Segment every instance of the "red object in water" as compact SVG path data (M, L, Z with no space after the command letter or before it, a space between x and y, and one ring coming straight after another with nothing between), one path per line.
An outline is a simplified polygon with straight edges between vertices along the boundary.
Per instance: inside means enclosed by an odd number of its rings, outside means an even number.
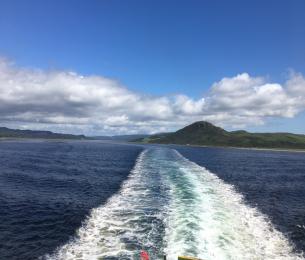
M149 260L149 256L147 252L145 251L141 251L140 256L141 256L141 260Z

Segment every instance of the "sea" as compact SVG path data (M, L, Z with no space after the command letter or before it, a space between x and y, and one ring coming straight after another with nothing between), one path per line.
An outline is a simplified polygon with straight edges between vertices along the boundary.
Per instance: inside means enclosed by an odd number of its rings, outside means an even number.
M179 255L193 256L206 260L222 260L304 259L305 245L305 153L297 152L163 145L147 145L93 141L58 141L28 140L20 141L9 140L0 142L0 260L20 260L91 260L96 259L111 260L140 259L141 250L147 251L152 260L164 259L173 260Z

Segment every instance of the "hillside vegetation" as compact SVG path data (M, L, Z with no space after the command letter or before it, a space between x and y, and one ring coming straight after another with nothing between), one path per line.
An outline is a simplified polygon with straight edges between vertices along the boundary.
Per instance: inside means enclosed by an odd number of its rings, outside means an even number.
M220 146L240 147L259 148L277 148L300 149L305 149L305 135L286 133L251 133L243 130L237 131L227 131L208 122L200 121L187 126L175 132L155 135L139 140L148 143L172 144L195 145Z
M85 139L87 138L83 135L78 135L66 134L54 133L50 131L42 131L28 130L24 130L12 129L4 127L0 127L0 138L27 138L52 139Z

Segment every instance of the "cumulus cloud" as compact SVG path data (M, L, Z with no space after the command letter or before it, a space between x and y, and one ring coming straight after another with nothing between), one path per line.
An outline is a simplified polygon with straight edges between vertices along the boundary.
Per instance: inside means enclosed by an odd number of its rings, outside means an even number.
M193 99L185 95L165 96L154 96L140 94L129 90L118 82L114 80L99 76L83 76L74 72L64 71L46 71L20 68L3 58L0 62L0 124L19 128L48 129L56 131L91 134L110 134L163 132L176 129L186 124L199 120L207 120L222 126L241 127L252 125L263 124L268 117L293 117L305 108L305 78L300 74L292 73L285 84L267 82L263 77L252 77L246 73L240 74L231 78L225 78L213 84L205 97Z
M247 73L243 73L231 78L225 78L218 82L214 83L211 89L208 105L208 110L212 119L220 118L219 120L228 124L244 126L254 124L258 125L263 124L267 117L282 117L291 118L293 117L305 108L305 82L304 77L300 74L291 74L287 82L283 85L276 83L268 83L265 79L261 78L250 77Z

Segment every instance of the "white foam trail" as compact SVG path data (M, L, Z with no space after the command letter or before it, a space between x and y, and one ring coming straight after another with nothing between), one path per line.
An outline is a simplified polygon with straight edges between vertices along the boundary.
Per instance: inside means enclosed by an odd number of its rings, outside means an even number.
M93 259L139 259L139 249L148 250L153 260L160 259L164 251L167 255L169 260L177 259L177 255L188 255L200 257L207 260L230 259L238 260L289 259L303 259L303 257L292 253L292 248L287 239L273 227L267 218L254 208L250 207L244 203L242 196L234 190L232 186L225 183L215 175L204 168L186 159L175 150L163 148L144 150L137 160L136 164L129 177L124 183L119 193L113 196L105 205L93 210L74 240L58 249L56 253L45 258L58 260Z
M178 254L197 256L203 259L232 259L236 260L241 259L261 260L266 259L303 259L303 257L292 253L293 249L284 235L275 229L268 219L257 210L246 205L243 200L242 196L236 192L232 186L225 183L215 175L204 168L188 160L176 151L177 157L176 165L179 169L174 176L170 174L169 179L171 187L172 199L170 200L168 224L166 230L166 236L167 244L166 251L169 260L176 259Z
M152 255L157 259L162 249L162 238L164 235L162 228L164 216L161 214L164 206L162 202L162 195L167 193L162 191L164 185L160 182L159 173L149 166L150 161L146 159L147 150L140 154L136 162L136 164L129 177L123 184L119 193L110 198L106 204L98 208L92 210L90 215L83 225L78 231L77 236L74 240L58 249L52 256L46 256L46 259L67 260L83 259L87 260L92 259L138 259L140 250L144 248L149 248Z

